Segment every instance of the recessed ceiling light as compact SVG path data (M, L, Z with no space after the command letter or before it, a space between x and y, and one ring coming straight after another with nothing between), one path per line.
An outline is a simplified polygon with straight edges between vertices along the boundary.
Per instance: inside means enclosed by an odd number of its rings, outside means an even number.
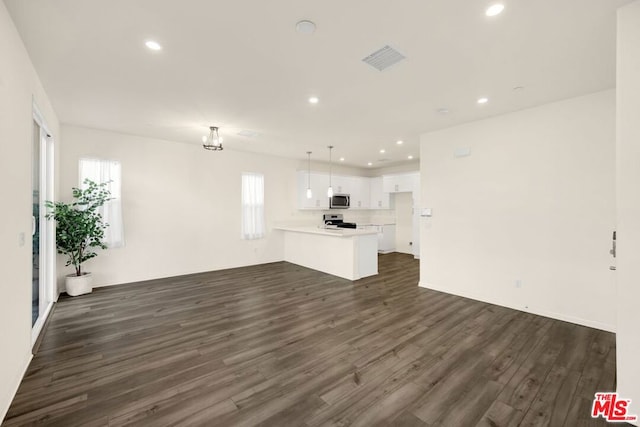
M151 40L148 41L144 44L150 49L156 51L158 51L162 49L162 47L158 42Z
M314 96L313 96L308 99L309 103L313 104L317 104L319 102L319 98Z
M490 17L495 16L499 14L504 10L505 6L502 4L497 3L499 4L494 4L487 8L485 12L486 16Z
M338 160L343 161L345 161L345 159L346 158L342 157Z
M403 141L402 140L398 140L396 143L398 144L396 145L402 145L403 143Z
M413 157L414 156L410 155L408 157L409 160L413 159Z
M479 104L486 104L489 100L489 99L485 97L482 97L477 100L478 105Z
M513 91L518 92L523 90L525 88L522 86L517 86L513 88Z
M296 31L302 34L310 34L314 33L316 29L316 25L312 21L306 20L302 20L296 23Z
M368 166L372 166L372 162L368 162L367 164Z
M378 151L382 154L386 153L385 152L385 149L381 149Z
M440 108L435 111L439 114L444 115L445 115L449 113L450 112L449 109L445 108Z

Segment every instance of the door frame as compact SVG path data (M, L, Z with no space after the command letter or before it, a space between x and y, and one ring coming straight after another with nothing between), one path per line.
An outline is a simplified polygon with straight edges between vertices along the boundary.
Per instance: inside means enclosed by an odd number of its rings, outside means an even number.
M33 120L40 128L40 165L36 166L40 168L40 216L37 220L40 226L40 275L39 279L40 289L40 299L39 316L32 328L31 335L31 346L35 344L51 311L52 306L59 296L56 290L55 237L55 225L53 221L46 220L45 216L46 212L43 206L45 200L55 200L54 187L54 140L43 116L34 99L33 104Z

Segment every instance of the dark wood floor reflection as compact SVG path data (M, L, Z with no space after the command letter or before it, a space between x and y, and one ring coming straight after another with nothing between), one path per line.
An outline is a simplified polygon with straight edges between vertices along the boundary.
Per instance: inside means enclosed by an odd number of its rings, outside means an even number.
M59 426L181 425L234 426L363 426L386 425L409 426L497 426L530 425L569 426L603 424L589 419L594 391L615 391L615 335L417 287L419 262L406 254L380 255L380 275L354 283L284 262L99 289L89 296L61 299L5 421L6 426L32 424Z

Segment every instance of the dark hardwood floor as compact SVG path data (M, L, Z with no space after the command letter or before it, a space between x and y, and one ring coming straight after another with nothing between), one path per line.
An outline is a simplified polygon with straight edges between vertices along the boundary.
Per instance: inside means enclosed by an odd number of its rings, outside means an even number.
M495 426L534 425L562 426L603 425L603 421L590 419L590 407L595 391L615 391L615 340L613 334L437 292L417 287L419 262L404 254L380 255L380 274L354 283L284 262L99 289L90 295L60 300L39 348L13 402L4 425L96 426L121 425L162 426L176 425L237 426Z

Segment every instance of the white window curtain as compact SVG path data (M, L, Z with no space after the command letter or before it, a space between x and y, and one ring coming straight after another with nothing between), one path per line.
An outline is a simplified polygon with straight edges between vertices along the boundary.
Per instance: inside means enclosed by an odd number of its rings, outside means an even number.
M242 239L250 240L263 238L265 233L264 206L264 175L255 173L242 173Z
M108 183L106 188L110 191L112 199L103 206L100 213L103 215L103 221L109 225L105 231L104 242L110 248L124 247L124 231L122 215L121 182L121 166L119 162L115 161L96 159L80 159L79 172L80 187L84 186L84 180L89 179L97 183Z

